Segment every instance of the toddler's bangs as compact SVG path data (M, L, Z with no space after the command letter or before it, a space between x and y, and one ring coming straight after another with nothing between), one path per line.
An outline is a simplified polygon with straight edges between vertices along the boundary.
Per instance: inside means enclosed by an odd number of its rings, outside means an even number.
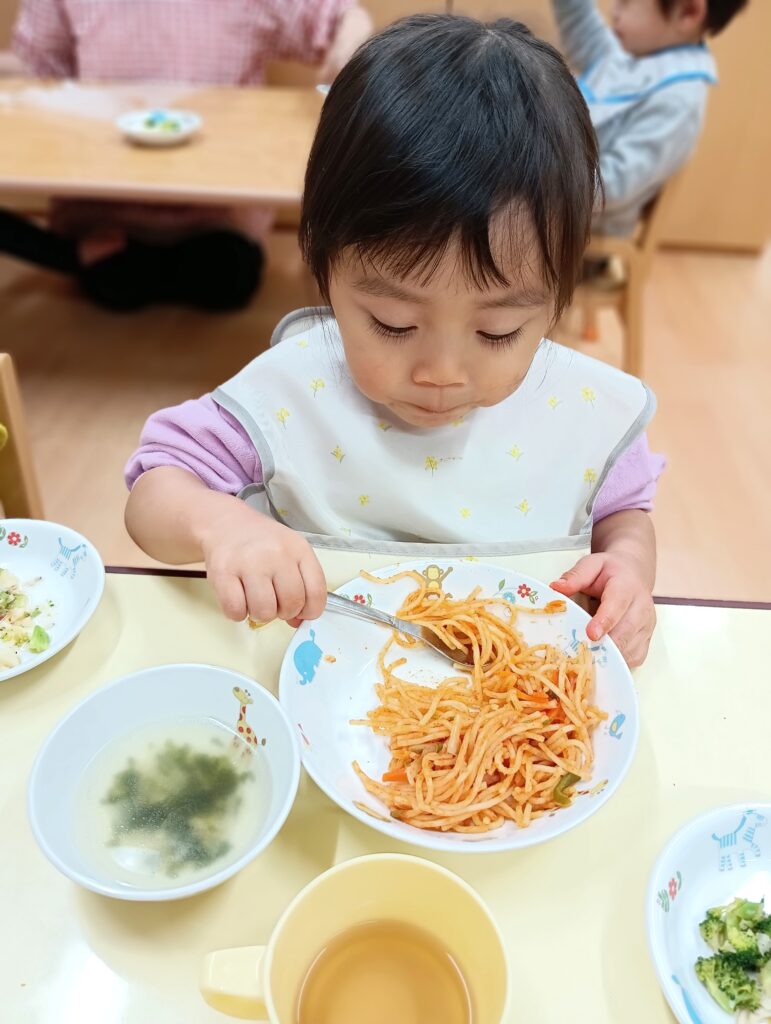
M307 168L300 233L303 254L327 300L330 274L340 257L351 254L400 279L415 275L428 281L450 249L466 279L478 288L519 284L531 268L551 295L556 317L568 304L580 273L582 254L588 238L599 176L596 140L584 101L559 53L520 25L505 18L488 25L464 17L420 15L402 20L365 44L338 76L326 100Z

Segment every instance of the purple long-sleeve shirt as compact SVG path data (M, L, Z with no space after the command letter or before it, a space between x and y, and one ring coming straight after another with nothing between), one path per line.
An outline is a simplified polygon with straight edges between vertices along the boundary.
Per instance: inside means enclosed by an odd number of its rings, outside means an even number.
M253 443L242 425L207 394L199 398L154 413L146 422L140 440L140 446L127 463L125 477L129 490L144 472L162 466L181 468L193 472L210 489L236 495L249 484L262 482L262 467ZM610 471L597 496L594 508L595 522L615 512L630 509L651 510L658 478L664 467L664 457L650 452L644 433L623 454Z

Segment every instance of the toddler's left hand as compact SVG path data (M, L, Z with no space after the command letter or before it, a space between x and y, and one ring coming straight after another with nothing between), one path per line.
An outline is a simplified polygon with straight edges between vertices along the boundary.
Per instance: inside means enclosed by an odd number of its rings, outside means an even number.
M592 553L581 559L558 580L551 584L552 588L569 598L580 591L599 600L599 607L587 627L587 636L592 641L597 641L609 633L631 668L641 665L647 654L650 641L656 622L656 614L651 592L633 560L608 552Z

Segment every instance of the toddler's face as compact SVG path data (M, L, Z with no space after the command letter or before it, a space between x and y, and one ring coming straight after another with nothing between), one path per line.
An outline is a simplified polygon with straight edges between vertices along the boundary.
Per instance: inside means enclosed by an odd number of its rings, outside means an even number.
M403 280L352 257L339 260L330 280L330 297L340 329L349 367L358 389L370 400L386 407L400 420L412 426L430 428L452 423L476 408L493 406L509 396L523 380L550 319L550 301L537 271L523 269L512 287L494 285L481 291L465 280L451 245L431 280L423 282L418 274Z
M626 51L635 56L643 56L668 47L698 40L704 15L698 2L687 2L673 10L670 15L664 14L658 0L614 0L611 17L612 28Z

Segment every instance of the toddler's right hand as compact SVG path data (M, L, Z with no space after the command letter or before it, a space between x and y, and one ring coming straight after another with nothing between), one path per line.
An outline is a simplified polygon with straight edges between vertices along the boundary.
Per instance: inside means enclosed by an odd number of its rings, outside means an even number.
M261 623L270 621L277 617L295 624L299 620L316 618L324 611L327 589L324 574L312 548L301 535L240 502L223 515L218 517L201 541L208 576L221 607L228 618L239 622L247 617Z

